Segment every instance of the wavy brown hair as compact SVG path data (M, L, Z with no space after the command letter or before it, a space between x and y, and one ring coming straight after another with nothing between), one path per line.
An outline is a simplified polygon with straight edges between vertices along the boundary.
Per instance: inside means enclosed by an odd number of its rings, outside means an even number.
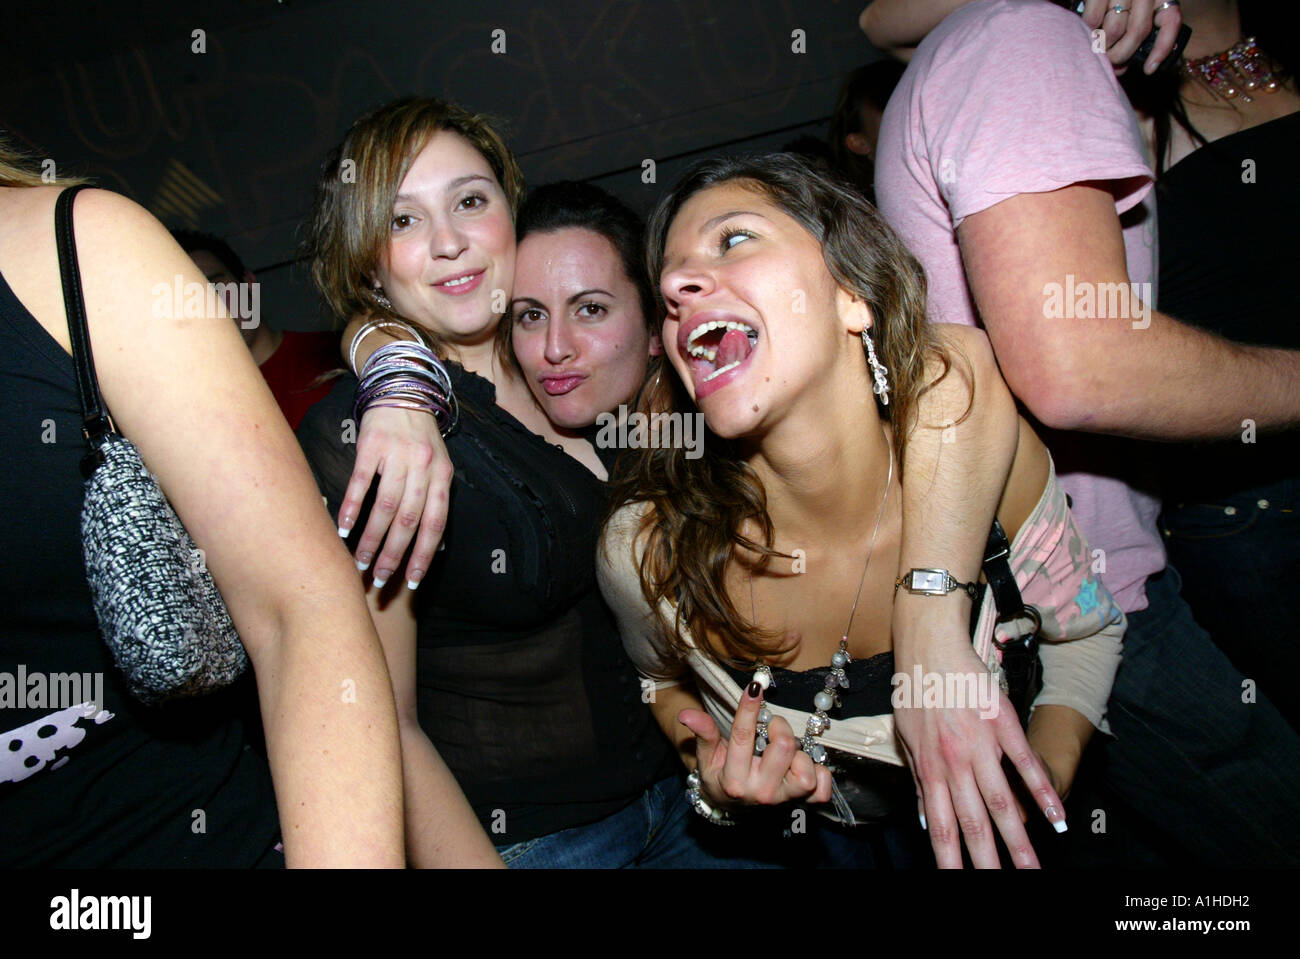
M675 622L664 631L667 648L680 658L689 651L682 635L685 626L696 639L701 652L711 655L709 636L725 658L738 665L785 652L778 635L749 622L728 596L724 575L737 550L756 552L760 565L780 553L772 549L773 529L761 481L739 454L736 444L706 430L703 456L688 460L685 449L644 449L625 452L614 482L611 511L627 503L647 503L636 539L645 547L639 570L642 594L653 610L666 598L676 609ZM872 331L880 361L888 368L891 384L890 405L877 408L893 425L902 466L906 436L914 424L918 398L951 371L954 358L933 338L926 321L925 271L871 204L846 182L789 153L756 157L708 159L691 168L659 203L648 223L647 265L652 278L660 277L666 236L674 218L688 198L713 186L734 182L753 190L801 224L821 245L826 268L839 285L866 302L874 321ZM696 411L678 376L666 374L650 379L637 401L644 414ZM740 531L751 521L761 531L761 541L752 540Z
M404 319L378 301L371 278L390 239L394 199L411 165L436 132L447 131L460 135L485 158L506 196L513 218L524 190L524 178L513 155L486 115L472 113L454 103L430 97L411 97L390 102L358 118L324 162L316 190L303 254L310 259L314 282L339 322L345 323L356 314ZM428 337L442 351L436 337Z

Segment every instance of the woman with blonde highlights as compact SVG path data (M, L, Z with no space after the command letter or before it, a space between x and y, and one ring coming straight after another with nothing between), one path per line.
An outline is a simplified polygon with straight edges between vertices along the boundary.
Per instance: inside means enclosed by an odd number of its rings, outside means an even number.
M672 750L642 703L642 691L595 581L596 540L606 504L604 481L615 450L597 450L584 434L598 413L631 400L644 375L650 342L635 277L626 276L615 240L582 227L613 199L578 194L576 210L534 224L515 325L522 366L508 353L510 324L501 324L514 288L520 175L512 157L485 119L439 100L413 99L388 104L356 121L324 169L313 217L312 240L316 281L340 317L377 314L409 323L436 348L449 373L460 409L459 423L446 437L446 452L455 467L442 550L432 552L440 531L421 532L406 579L390 579L403 554L359 544L358 566L368 574L371 611L387 653L401 724L410 859L416 865L464 864L521 867L588 867L744 865L736 859L716 859L685 832L692 822ZM355 449L347 438L357 380L350 376L308 414L298 432L331 509L342 509L341 532L360 529L372 472L381 472L373 503L411 532L426 498L424 468L400 466L403 442L438 442L432 415L378 408L364 412ZM554 425L534 391L564 409ZM359 365L382 338L382 331L358 345ZM623 237L639 248L639 227ZM583 365L592 356L602 357L599 370Z

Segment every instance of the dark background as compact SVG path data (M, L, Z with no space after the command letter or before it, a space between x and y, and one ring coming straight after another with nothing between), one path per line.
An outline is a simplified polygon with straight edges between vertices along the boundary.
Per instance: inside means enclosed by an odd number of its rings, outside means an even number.
M839 83L852 68L879 57L856 26L866 0L614 0L490 0L478 4L412 0L213 0L199 4L155 0L72 0L62 6L14 3L3 15L5 78L0 83L0 124L22 150L55 161L59 175L85 175L140 202L168 225L201 229L225 237L263 282L262 303L269 325L291 329L317 328L327 322L303 269L293 263L319 163L357 115L384 101L407 94L440 95L496 117L532 185L563 178L588 179L616 193L643 213L688 162L710 152L772 150L803 135L824 137ZM644 159L656 160L656 183L641 182ZM505 53L491 52L495 30L505 31ZM194 30L205 31L206 53L194 52ZM795 52L793 31L802 29L806 52Z

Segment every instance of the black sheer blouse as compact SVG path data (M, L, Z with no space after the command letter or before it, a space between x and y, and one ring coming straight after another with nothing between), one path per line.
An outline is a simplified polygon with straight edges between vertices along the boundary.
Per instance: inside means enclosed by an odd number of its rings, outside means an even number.
M454 774L494 842L504 845L595 821L628 805L653 783L675 771L677 759L641 697L639 678L625 653L614 620L601 597L594 574L599 525L606 503L606 487L585 466L529 430L496 404L493 384L453 363L447 363L462 411L459 426L446 442L455 471L444 543L416 596L418 720ZM337 514L354 463L355 445L345 423L351 416L356 379L348 375L304 417L297 434L332 514ZM369 511L369 500L349 544L354 548Z

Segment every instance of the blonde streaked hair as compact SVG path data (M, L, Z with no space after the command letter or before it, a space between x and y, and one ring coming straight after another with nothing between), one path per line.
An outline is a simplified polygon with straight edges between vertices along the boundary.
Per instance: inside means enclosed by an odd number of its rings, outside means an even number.
M486 159L505 195L513 217L523 193L524 181L517 162L487 116L471 112L451 102L429 97L412 97L390 102L357 119L324 163L317 185L305 246L316 285L340 324L359 314L402 319L378 300L371 279L391 238L392 209L398 190L413 162L435 133L443 130L460 135Z
M1 130L0 133L0 187L15 188L57 185L67 187L87 182L84 178L66 177L59 177L52 181L45 179L39 169L38 161L13 147Z

